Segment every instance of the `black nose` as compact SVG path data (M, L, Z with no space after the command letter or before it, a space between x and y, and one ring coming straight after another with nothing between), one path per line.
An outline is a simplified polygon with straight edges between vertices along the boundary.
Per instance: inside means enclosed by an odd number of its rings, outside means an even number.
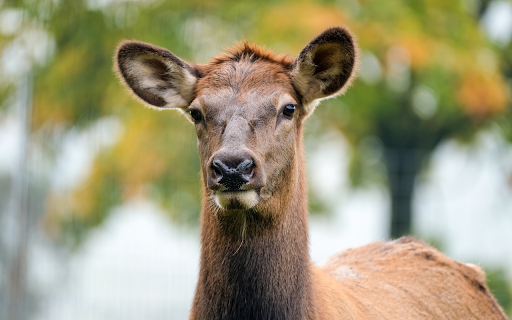
M245 158L236 160L232 159L227 159L223 161L220 159L214 159L211 165L213 170L215 183L216 182L228 189L228 191L235 191L239 190L242 186L250 181L253 175L254 171L254 160Z

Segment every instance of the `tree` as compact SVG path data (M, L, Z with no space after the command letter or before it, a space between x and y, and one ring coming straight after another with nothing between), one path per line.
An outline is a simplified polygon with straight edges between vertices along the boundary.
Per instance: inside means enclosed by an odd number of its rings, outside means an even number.
M384 160L387 170L392 200L392 215L391 236L396 237L411 232L411 202L415 179L424 161L440 142L448 138L469 140L480 130L488 126L489 122L506 112L509 101L506 85L497 67L497 57L480 30L477 23L462 2L420 2L404 4L400 17L391 7L389 12L380 11L374 16L370 11L368 17L369 21L381 20L385 30L399 28L391 37L384 35L378 46L368 47L372 52L376 52L380 63L385 65L386 82L372 86L383 91L385 98L376 104L366 104L367 107L381 108L376 117L370 118L371 133L379 138L384 148ZM348 132L358 132L353 126L353 120L347 126Z

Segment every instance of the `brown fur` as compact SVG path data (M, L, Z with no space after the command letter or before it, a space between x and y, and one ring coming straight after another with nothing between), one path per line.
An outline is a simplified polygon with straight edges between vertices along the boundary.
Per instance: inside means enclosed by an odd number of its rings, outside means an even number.
M336 254L322 269L313 265L309 258L307 197L303 143L303 122L316 106L317 100L342 93L354 78L357 59L357 48L349 32L341 27L327 30L309 43L296 59L275 55L245 42L203 65L188 64L164 49L138 42L125 42L119 46L115 65L121 79L135 95L152 106L182 109L196 126L203 184L203 198L201 218L201 252L200 273L190 318L195 319L501 319L507 319L485 285L485 275L476 267L457 263L436 250L411 238L402 238L395 241L376 243ZM232 172L244 161L250 161L247 180L234 192L219 182L219 160ZM287 106L295 106L296 110L291 117L284 111Z
M214 69L217 66L224 63L239 61L245 58L256 60L267 60L265 61L276 63L285 67L286 69L291 70L295 61L295 59L283 54L277 55L272 51L266 50L263 47L243 41L243 42L235 44L233 48L227 48L225 53L222 53L216 57L213 58L208 64L210 70Z

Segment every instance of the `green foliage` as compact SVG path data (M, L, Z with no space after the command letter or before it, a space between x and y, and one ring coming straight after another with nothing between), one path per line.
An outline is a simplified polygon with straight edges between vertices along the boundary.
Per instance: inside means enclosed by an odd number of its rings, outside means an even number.
M503 269L495 269L493 270L486 270L487 279L487 283L491 291L505 311L508 315L512 315L512 288Z

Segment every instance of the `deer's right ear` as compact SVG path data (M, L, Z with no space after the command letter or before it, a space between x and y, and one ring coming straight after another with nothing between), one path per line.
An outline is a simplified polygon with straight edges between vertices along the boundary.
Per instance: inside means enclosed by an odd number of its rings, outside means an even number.
M124 41L118 46L114 60L115 69L121 81L139 98L146 104L151 107L164 108L186 108L192 101L195 97L195 91L198 78L198 71L166 49L142 42L134 41Z

